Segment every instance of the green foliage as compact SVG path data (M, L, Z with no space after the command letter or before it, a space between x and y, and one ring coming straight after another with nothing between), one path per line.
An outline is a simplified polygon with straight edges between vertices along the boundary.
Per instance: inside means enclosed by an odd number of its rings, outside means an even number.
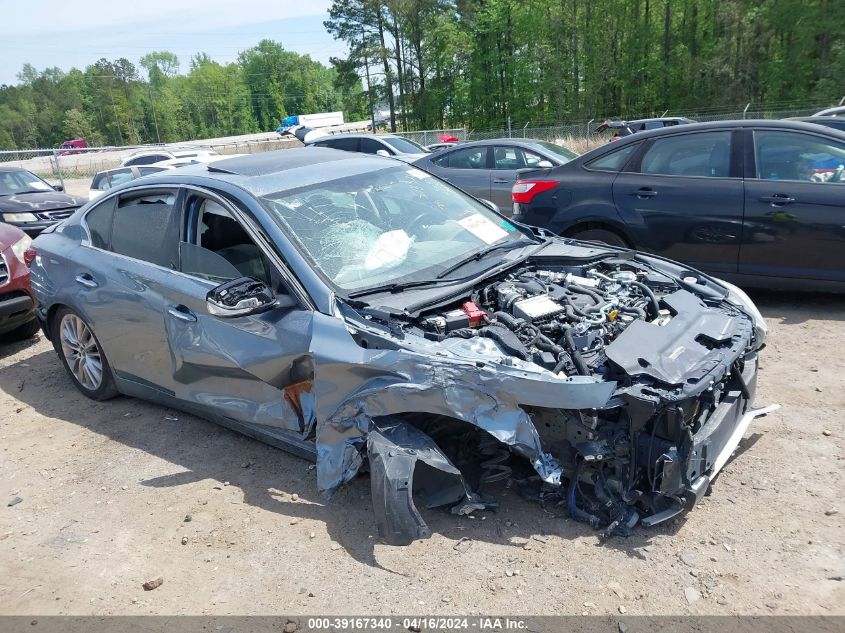
M691 113L703 107L742 107L747 103L817 102L841 98L843 89L840 77L845 51L845 3L840 0L386 0L334 0L325 26L334 36L350 44L349 64L371 73L371 93L384 97L398 122L414 129L464 125L476 128L503 127L509 118L516 124L554 122L603 117L659 114L666 110Z
M134 64L123 58L115 60L100 59L82 71L75 69L65 73L56 68L38 70L26 63L18 76L19 86L0 86L0 150L58 146L66 139L84 137L93 146L177 141L251 133L275 129L284 115L343 110L348 120L367 118L366 95L357 74L344 63L327 67L311 59L286 50L277 42L263 40L255 47L241 53L238 62L222 65L203 53L196 54L190 61L187 74L179 74L180 62L176 55L167 51L156 51L143 56L138 63L148 77L142 78Z
M838 100L844 91L841 76L845 63L845 1L833 0L333 0L325 26L331 34L349 44L349 55L326 66L268 39L241 53L236 63L222 65L201 52L189 61L187 74L180 74L180 60L168 51L153 51L140 59L146 80L127 59L99 60L82 70L37 69L27 63L20 71L18 86L0 86L0 149L55 146L71 136L84 136L92 144L163 142L273 130L284 115L343 110L347 120L368 119L381 102L388 105L392 128L419 129L465 126L477 129L504 127L510 119L515 127L612 116L635 117L671 112L693 114L703 108L741 108L746 104L818 103Z

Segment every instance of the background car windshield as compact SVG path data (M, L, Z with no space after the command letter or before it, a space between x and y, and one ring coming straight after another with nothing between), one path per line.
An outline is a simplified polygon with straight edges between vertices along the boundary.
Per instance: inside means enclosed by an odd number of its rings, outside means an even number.
M333 283L343 289L351 290L389 283L431 279L452 264L492 245L509 241L533 243L506 220L464 193L415 168L391 167L386 169L325 182L295 190L270 194L262 198L275 221L291 236L314 265Z
M430 151L413 142L403 138L397 137L392 137L390 138L383 138L382 140L399 152L404 153L427 153Z
M47 183L37 176L25 170L19 171L0 171L0 196L5 196L31 192L38 192L53 191L53 188Z
M564 163L578 157L580 154L556 144L548 142L539 142L538 145L546 150L546 151L555 155Z

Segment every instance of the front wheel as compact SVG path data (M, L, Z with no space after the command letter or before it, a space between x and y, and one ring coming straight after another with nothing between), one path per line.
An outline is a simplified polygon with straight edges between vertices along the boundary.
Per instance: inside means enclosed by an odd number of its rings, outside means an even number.
M588 229L569 235L574 239L586 241L596 241L603 242L611 246L629 248L628 244L618 235L611 231L603 229Z
M60 308L54 318L54 336L53 344L74 384L86 396L95 400L107 400L118 395L108 361L90 326L79 315L67 308Z

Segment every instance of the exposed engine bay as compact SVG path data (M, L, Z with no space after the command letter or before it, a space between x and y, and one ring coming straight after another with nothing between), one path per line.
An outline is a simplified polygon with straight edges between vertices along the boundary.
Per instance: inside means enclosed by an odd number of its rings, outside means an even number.
M537 429L543 446L561 466L561 480L551 485L520 465L514 454L484 431L460 432L439 420L416 419L413 424L430 435L465 475L481 503L496 504L485 495L491 484L507 480L540 502L549 513L568 515L606 533L628 535L637 523L652 525L678 514L704 494L755 413L749 412L756 380L756 353L754 320L694 270L675 278L635 259L607 257L578 266L525 265L486 282L455 303L422 314L401 329L446 346L489 339L501 350L500 364L532 363L558 376L582 376L616 383L614 393L603 409L567 409L524 407Z

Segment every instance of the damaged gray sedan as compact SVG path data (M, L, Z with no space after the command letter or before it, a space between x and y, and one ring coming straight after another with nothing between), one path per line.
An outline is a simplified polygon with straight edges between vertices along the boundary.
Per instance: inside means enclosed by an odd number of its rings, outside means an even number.
M41 323L74 383L87 396L101 400L123 393L191 412L317 462L318 488L327 494L368 469L379 533L388 543L403 544L430 534L414 502L463 514L496 506L495 491L506 479L551 512L568 515L608 534L627 534L639 523L650 526L690 508L706 491L759 411L752 408L759 351L767 334L763 320L749 298L737 288L676 263L632 251L558 238L511 222L476 199L422 171L389 159L314 148L234 158L149 177L112 190L33 242L32 282Z

